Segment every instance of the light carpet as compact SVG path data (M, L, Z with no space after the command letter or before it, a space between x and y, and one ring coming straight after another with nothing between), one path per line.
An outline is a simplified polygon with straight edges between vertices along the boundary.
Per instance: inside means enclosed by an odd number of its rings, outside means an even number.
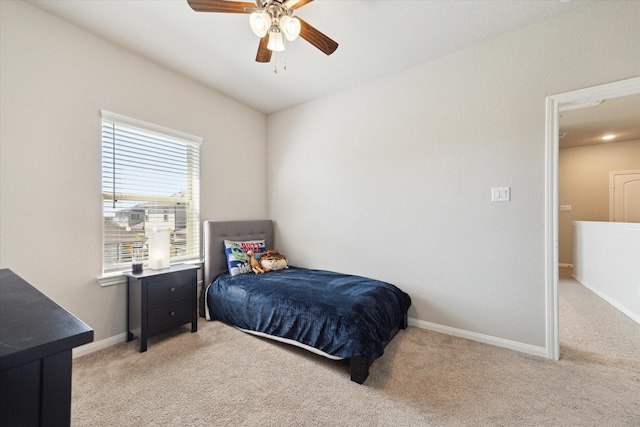
M73 360L72 426L640 426L640 326L604 302L573 280L560 280L561 361L554 361L412 327L400 332L370 369L370 376L362 386L350 381L348 363L329 360L294 347L246 334L224 324L200 319L198 332L192 334L187 326L149 340L149 350L143 354L136 351L137 340L117 345Z

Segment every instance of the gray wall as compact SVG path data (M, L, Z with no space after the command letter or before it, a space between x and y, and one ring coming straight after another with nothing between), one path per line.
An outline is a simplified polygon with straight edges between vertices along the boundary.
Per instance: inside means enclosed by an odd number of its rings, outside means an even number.
M163 126L203 137L201 152L201 217L209 219L254 218L266 216L266 166L264 160L266 144L266 119L264 115L129 52L117 47L24 2L0 1L0 28L0 267L11 269L94 328L96 341L124 333L126 328L126 285L102 287L95 280L101 273L101 175L100 108ZM241 197L238 187L255 189L251 197ZM242 161L236 161L238 152L242 152ZM233 185L228 185L230 176L234 176Z
M412 324L448 332L465 333L500 344L510 343L523 350L542 355L546 337L544 208L545 156L545 100L547 96L636 76L640 69L640 2L607 2L579 9L547 22L535 25L416 67L268 117L268 139L269 215L279 224L277 238L292 264L315 266L367 275L396 283L413 297ZM510 185L512 202L491 203L490 188Z
M533 26L385 78L267 117L24 3L0 1L0 266L11 268L96 329L97 341L125 332L125 294L123 286L100 287L96 281L101 261L99 109L105 109L203 137L202 160L202 218L215 219L273 217L280 249L295 264L353 272L394 282L411 294L413 323L425 327L439 326L515 342L535 350L544 344L544 104L547 95L632 77L640 70L639 2L612 2L575 11L555 20ZM491 204L489 197L492 186L512 186L512 202ZM241 166L243 184L253 187L252 197L239 197L237 182L233 187L225 180Z

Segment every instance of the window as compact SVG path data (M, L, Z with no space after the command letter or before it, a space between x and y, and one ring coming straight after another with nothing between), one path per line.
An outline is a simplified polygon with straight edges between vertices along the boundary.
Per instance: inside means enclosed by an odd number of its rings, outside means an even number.
M102 187L103 209L103 274L131 269L131 248L144 244L148 235L153 231L171 229L171 261L200 260L199 193L199 155L201 138L179 132L102 110Z

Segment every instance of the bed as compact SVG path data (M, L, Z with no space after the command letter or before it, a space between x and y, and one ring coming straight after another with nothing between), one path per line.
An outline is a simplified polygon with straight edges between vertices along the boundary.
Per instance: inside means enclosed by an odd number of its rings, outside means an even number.
M225 241L244 242L264 241L265 248L274 248L274 233L272 220L252 220L248 221L203 221L204 269L202 292L199 305L200 315L210 320L218 320L236 327L245 332L295 345L332 359L349 359L351 381L361 384L368 378L370 364L384 353L384 348L399 331L407 328L407 311L411 303L410 297L394 285L367 278L327 271L293 267L264 274L247 273L231 275L225 250Z

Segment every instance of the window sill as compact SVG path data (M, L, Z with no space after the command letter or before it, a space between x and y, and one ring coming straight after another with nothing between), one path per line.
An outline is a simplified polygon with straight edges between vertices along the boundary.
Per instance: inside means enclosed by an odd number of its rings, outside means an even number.
M101 287L104 287L116 285L125 285L127 282L127 277L123 275L124 272L129 270L123 270L123 271L104 274L103 276L96 278ZM204 260L190 260L192 261L176 262L179 263L183 263L196 265L197 264L202 265Z
M109 273L97 278L98 283L103 287L115 285L127 284L126 276L122 274L124 272L115 272L113 273Z

